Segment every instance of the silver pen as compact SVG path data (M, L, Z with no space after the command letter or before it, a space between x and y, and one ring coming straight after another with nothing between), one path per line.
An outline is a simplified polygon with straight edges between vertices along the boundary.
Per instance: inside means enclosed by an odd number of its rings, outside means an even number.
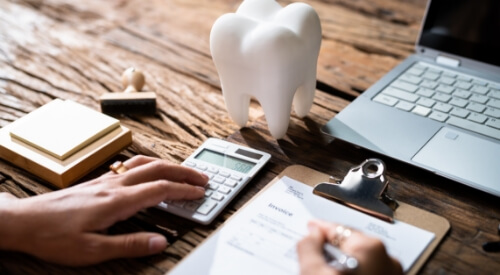
M353 257L348 255L342 251L336 246L329 243L325 243L323 247L325 258L329 265L340 271L353 271L358 267L358 263L357 259Z

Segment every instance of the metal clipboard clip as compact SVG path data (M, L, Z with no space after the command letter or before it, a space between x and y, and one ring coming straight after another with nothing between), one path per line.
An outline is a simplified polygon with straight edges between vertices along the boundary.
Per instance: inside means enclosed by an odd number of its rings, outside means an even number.
M313 192L315 194L335 201L350 207L381 219L388 222L393 222L394 212L398 206L397 202L391 198L386 193L388 186L388 181L384 175L385 169L385 165L383 161L379 159L372 158L366 160L358 166L351 169L341 182L332 177L330 179L336 181L333 183L320 183L315 186Z

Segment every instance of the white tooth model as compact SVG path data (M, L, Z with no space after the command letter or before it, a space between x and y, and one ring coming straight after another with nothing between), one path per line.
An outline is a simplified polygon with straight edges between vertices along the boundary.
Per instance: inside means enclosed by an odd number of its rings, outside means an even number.
M313 8L303 3L293 3L283 8L273 0L245 0L235 13L225 14L216 20L212 28L210 36L210 46L213 59L221 80L221 86L227 109L230 116L240 127L244 127L248 120L249 104L252 96L262 105L271 135L277 139L284 137L289 124L292 100L296 114L300 117L306 116L312 105L315 93L317 61L321 42L321 27L319 17Z

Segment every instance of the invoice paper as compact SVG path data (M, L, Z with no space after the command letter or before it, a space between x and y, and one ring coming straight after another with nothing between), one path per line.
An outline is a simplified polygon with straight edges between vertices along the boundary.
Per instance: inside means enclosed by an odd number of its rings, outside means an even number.
M409 270L434 237L433 233L405 223L397 221L391 224L313 194L312 187L284 176L242 209L202 246L189 257L194 260L186 260L173 272L192 271L196 269L191 265L206 265L205 274L299 274L299 268L296 247L297 243L308 233L307 222L312 219L320 219L345 225L380 239L384 243L389 254L400 261L405 272Z

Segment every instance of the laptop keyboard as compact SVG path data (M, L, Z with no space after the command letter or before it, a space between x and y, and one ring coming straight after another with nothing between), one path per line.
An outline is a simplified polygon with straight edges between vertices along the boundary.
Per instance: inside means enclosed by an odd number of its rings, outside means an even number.
M442 68L425 63L419 62L408 69L382 91L373 98L374 101L441 122L468 130L500 140L500 83L493 82L488 80Z

